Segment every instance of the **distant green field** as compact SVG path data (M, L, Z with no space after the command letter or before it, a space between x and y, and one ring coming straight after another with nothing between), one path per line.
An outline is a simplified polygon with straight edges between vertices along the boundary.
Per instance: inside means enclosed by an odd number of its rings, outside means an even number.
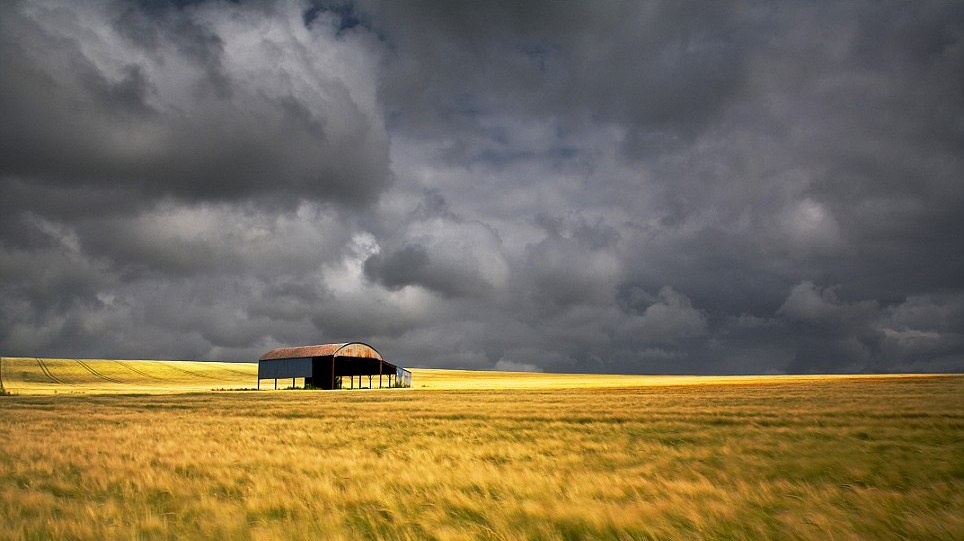
M0 539L682 539L964 539L964 376L698 377L593 376L413 370L413 390L214 392L210 389L254 387L257 367L253 364L4 358L0 376L14 394L0 399Z

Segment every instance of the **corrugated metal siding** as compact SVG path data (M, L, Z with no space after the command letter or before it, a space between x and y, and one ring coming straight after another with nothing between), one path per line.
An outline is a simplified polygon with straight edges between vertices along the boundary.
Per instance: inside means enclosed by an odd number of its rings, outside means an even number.
M405 369L400 367L396 367L396 377L403 387L411 387L411 372Z
M339 357L343 357L364 358L382 360L381 355L371 347L365 344L355 342L357 343L349 343L340 348L336 351L335 355Z
M291 359L281 359L264 361L259 362L258 373L258 379L275 379L312 377L312 358L293 358Z

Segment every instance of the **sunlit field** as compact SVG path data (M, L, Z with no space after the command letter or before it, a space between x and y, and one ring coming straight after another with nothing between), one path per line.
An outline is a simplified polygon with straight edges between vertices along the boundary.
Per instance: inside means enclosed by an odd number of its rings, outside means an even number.
M104 360L72 359L18 358L3 357L0 363L0 378L8 392L25 395L46 394L163 393L209 391L213 389L255 387L257 383L257 365L250 363L214 363L187 361Z
M0 376L11 395L0 398L0 538L5 539L749 539L964 539L964 376L702 377L593 376L413 370L413 389L232 391L256 386L256 365L151 361L87 361L3 358Z

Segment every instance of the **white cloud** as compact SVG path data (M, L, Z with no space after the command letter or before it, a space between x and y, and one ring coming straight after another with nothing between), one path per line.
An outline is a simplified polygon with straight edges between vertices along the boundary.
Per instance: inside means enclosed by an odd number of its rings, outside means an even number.
M843 242L839 225L829 209L825 205L806 197L787 210L783 216L783 225L786 237L789 241L791 247L796 250L827 252L835 250L843 246Z

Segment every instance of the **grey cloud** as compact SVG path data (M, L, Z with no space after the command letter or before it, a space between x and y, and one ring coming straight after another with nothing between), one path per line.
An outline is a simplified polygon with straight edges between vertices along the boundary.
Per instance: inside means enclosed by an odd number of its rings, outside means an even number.
M180 55L197 65L205 74L204 84L200 87L202 91L209 89L221 97L228 97L231 92L231 83L222 62L225 41L210 29L194 20L190 9L175 9L171 6L160 3L140 3L142 4L124 7L113 23L114 30L135 46L154 55L162 54L161 50L164 45L173 43Z
M614 246L618 241L621 233L598 217L593 221L588 220L585 216L575 213L570 213L566 216L555 216L540 212L536 217L536 223L552 236L572 238L584 245L586 249L594 250Z
M530 363L522 363L516 362L503 358L496 362L494 366L495 370L514 372L543 372L537 365Z
M818 322L837 323L842 320L851 321L863 319L876 312L879 308L876 302L868 301L849 303L838 300L836 293L832 288L821 289L811 282L807 281L793 287L786 300L776 313L783 316L799 321L814 323Z
M691 138L741 86L745 46L753 30L736 8L720 4L696 7L671 2L651 4L645 9L633 4L570 4L564 10L551 3L498 2L471 6L439 6L429 2L401 7L387 2L368 5L374 27L383 28L396 47L413 51L390 69L385 92L388 108L399 111L399 121L410 122L414 128L433 134L438 123L470 124L472 117L498 108L522 115L564 115L576 124L588 119L629 125L635 147L671 144L679 137ZM431 74L415 83L406 74L414 72ZM457 85L463 92L448 92ZM440 37L447 47L437 47Z
M639 317L627 320L628 329L635 339L641 339L644 343L653 344L673 343L680 339L698 336L705 332L707 324L705 315L693 307L689 298L668 287L664 287L660 291L656 300L642 311Z
M134 26L119 22L89 32L75 12L86 9L85 17L110 17L110 6L65 6L49 11L46 5L12 3L4 6L2 53L5 76L0 84L0 112L5 120L0 136L2 176L27 178L34 182L67 187L79 181L91 187L135 188L136 192L189 199L236 200L254 196L292 199L308 197L361 206L374 200L388 185L387 138L373 104L358 101L368 91L348 88L350 81L364 79L365 66L341 62L339 73L320 69L319 63L339 62L339 55L350 55L335 37L333 28L292 29L284 25L285 9L281 4L269 13L273 36L260 35L264 12L249 13L241 6L223 8L235 11L233 21L222 20L212 5L189 10L155 9L147 14L128 4L123 19L138 18ZM319 48L318 56L292 57L288 63L273 62L276 47L302 48L308 46ZM132 28L150 24L155 31L132 42ZM254 39L253 48L233 41L239 39Z
M0 12L0 348L6 354L104 355L252 359L272 345L366 339L394 360L417 366L665 373L752 373L876 371L960 371L964 365L964 239L964 123L964 8L952 3L831 4L767 3L381 3L295 4L7 2Z
M418 286L452 299L469 298L488 298L494 301L505 287L508 268L501 237L493 228L479 221L466 219L451 209L446 199L438 191L427 190L418 195L417 199L390 221L373 224L380 233L380 247L367 258L363 268L365 276L370 282L396 291L407 286ZM400 228L397 220L404 223Z
M417 284L421 281L418 275L429 265L429 258L425 249L421 245L408 245L389 255L385 256L378 254L370 256L365 262L364 268L366 276L392 289L396 289L409 285Z
M374 254L365 261L364 268L366 277L390 289L397 290L406 286L419 285L448 296L467 294L473 290L473 284L479 281L477 276L464 276L433 264L425 248L417 244L403 246L403 247L389 254Z
M848 301L839 299L834 288L822 288L810 282L804 282L794 287L776 314L784 319L798 348L795 357L788 369L795 371L847 370L852 371L892 371L901 367L918 367L925 370L944 370L961 359L960 347L964 342L964 335L959 330L964 323L964 301L960 294L948 297L911 297L897 304L883 307L873 300ZM838 364L847 359L847 364Z
M330 299L330 293L326 290L320 290L315 284L286 281L279 283L270 283L253 298L248 306L248 312L254 317L262 317L281 322L297 323L311 316Z
M613 288L622 275L621 261L609 251L587 251L577 240L556 236L550 236L537 243L527 246L525 257L524 289L535 304L551 311L574 304L608 302L612 300Z

